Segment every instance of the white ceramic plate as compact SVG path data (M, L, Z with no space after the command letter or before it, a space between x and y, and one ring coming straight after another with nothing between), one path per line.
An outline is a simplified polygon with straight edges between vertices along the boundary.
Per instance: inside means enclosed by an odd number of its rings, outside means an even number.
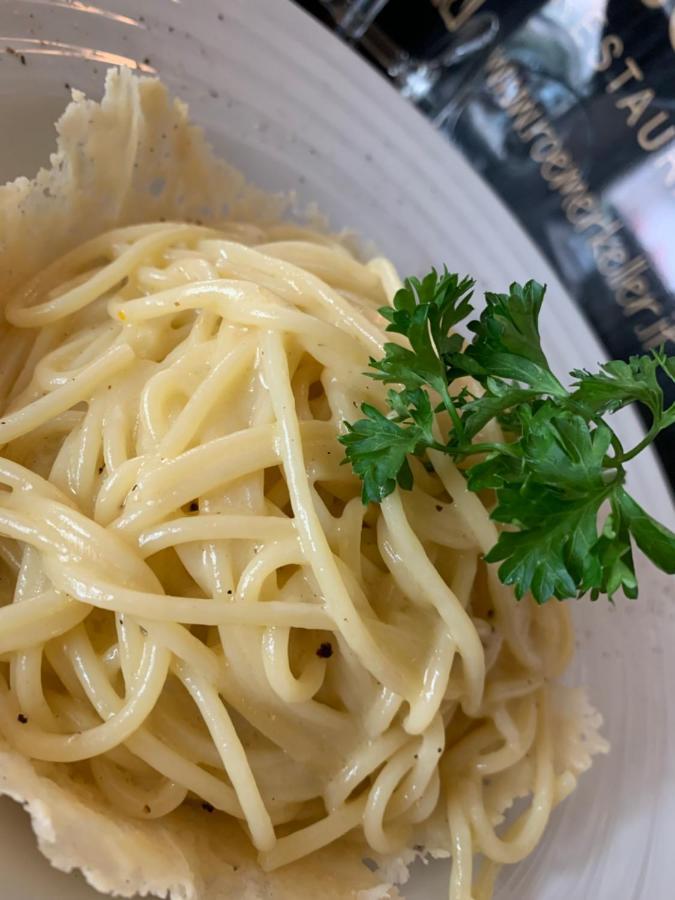
M604 352L548 267L515 222L459 155L377 75L288 0L205 0L182 3L178 0L106 0L98 5L67 0L0 0L0 50L9 45L20 55L0 53L0 180L34 172L53 148L53 123L69 99L68 84L99 97L106 65L124 63L157 73L190 104L193 118L205 126L217 148L263 187L297 191L302 201L316 200L334 226L351 226L394 259L403 273L422 273L435 263L480 276L481 286L501 290L512 280L534 277L550 285L543 325L544 342L560 372L598 362ZM580 789L556 812L540 848L527 862L504 873L497 891L498 900L661 900L674 896L675 860L670 846L675 836L675 720L668 689L675 681L675 597L666 580L648 571L637 603L576 603L578 653L570 678L589 684L594 702L602 711L613 750L584 777ZM26 818L19 808L7 801L0 804L0 896L9 900L92 900L97 896L79 876L56 874L36 852ZM675 521L670 495L653 455L643 454L632 468L632 488L638 500L666 521ZM436 864L416 869L404 895L411 900L438 900L447 895L447 866ZM640 433L636 419L624 415L621 433L629 440Z

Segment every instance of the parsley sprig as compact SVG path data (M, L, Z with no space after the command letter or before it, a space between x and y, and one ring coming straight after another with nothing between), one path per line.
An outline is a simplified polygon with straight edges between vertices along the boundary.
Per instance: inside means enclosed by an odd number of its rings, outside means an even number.
M546 288L534 281L511 285L508 294L486 293L484 311L467 325L474 338L467 345L453 328L471 317L473 280L434 270L423 279L408 278L391 306L379 310L388 322L387 331L405 336L407 344L386 343L382 360L370 359L370 377L398 387L388 390L386 413L365 402L361 408L364 418L350 424L341 439L354 472L363 480L363 503L380 502L398 486L407 490L414 484L410 456L424 459L429 449L443 452L458 461L471 491L493 490L496 500L490 516L506 527L485 559L499 564L499 579L513 587L519 600L529 591L538 602L580 596L590 591L592 599L622 590L627 597L636 597L638 591L632 555L632 541L662 570L675 574L675 535L645 512L625 490L625 464L651 443L659 432L675 423L675 403L665 410L660 378L675 381L675 359L660 351L602 365L598 373L576 370L569 390L554 375L541 345L538 320ZM604 418L631 403L643 404L651 413L651 425L644 439L627 451ZM504 440L483 440L482 432L494 419L501 425ZM467 387L466 375L479 384L480 392ZM609 511L600 522L605 503Z

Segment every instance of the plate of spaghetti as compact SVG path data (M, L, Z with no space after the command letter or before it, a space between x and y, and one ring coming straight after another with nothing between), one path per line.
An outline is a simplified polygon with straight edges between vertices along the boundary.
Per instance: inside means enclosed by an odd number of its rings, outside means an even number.
M0 778L3 871L11 898L53 897L314 898L497 900L668 896L672 869L664 838L675 823L667 686L673 675L673 507L648 441L675 416L659 404L659 377L675 377L673 361L659 351L631 363L606 363L588 327L513 220L450 147L369 69L291 3L200 3L198 14L152 0L140 16L124 4L5 4L0 20L10 52L1 59L0 113L15 141L2 149L0 201ZM646 403L655 423L646 438L628 403Z

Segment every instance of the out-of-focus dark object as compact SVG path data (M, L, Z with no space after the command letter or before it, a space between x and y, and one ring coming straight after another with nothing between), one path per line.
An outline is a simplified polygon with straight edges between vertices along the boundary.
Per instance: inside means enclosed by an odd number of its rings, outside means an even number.
M335 23L336 30L346 38L350 40L360 40L373 24L375 20L388 2L387 0L339 0L325 0L324 5L329 11Z
M675 355L675 0L417 0L322 0L321 12L353 46L426 113L490 183L530 233L588 317L614 358L626 358L663 345ZM671 429L657 441L663 463L675 487L675 437ZM668 402L675 402L675 383L665 384Z
M453 94L452 80L447 79L448 74L493 43L500 30L499 20L492 11L474 15L472 11L481 5L480 0L471 0L467 8L458 17L443 5L445 1L423 0L411 7L410 0L322 0L323 12L328 12L336 30L345 40L355 45L359 51L393 81L404 96L416 103L430 115Z

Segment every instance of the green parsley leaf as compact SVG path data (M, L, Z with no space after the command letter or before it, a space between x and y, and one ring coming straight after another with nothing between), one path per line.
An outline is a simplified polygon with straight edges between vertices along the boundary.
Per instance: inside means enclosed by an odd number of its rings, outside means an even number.
M538 483L554 487L570 498L585 497L589 492L604 491L607 477L603 463L611 442L612 432L605 424L591 425L580 416L565 410L551 401L545 401L534 413L526 406L521 413L524 429L521 445L529 477ZM609 472L609 477L614 477L615 473Z
M463 440L471 440L494 418L502 418L505 413L531 401L539 396L538 392L526 388L514 387L500 380L488 377L485 384L485 395L465 402L462 407ZM520 433L520 424L516 417L508 422L506 430Z
M601 536L593 549L592 559L597 559L600 565L599 577L592 578L586 586L591 588L591 597L594 601L602 593L611 598L618 590L622 590L627 598L634 599L639 595L633 560L630 533L627 522L614 496L611 502L612 511L605 521Z
M395 415L390 418L368 403L362 404L361 411L366 417L353 424L346 423L348 432L339 439L346 448L346 461L350 462L354 471L363 480L362 497L364 503L379 502L393 492L397 484L404 489L411 489L413 481L408 456L435 444L432 433L433 414L428 394L424 390L417 389L398 393L392 390L388 394L388 402Z
M422 280L408 278L394 297L393 307L383 307L379 311L388 321L387 331L407 336L410 347L406 348L394 343L385 343L383 359L369 361L374 370L373 377L386 383L400 384L411 390L427 384L443 396L447 388L446 357L459 351L462 341L461 336L451 334L451 329L473 311L470 302L473 281L467 278L460 280L457 275L446 272L441 277L434 269Z
M496 544L484 558L489 562L504 561L498 570L499 578L504 584L513 585L518 600L531 591L535 597L548 598L554 596L560 599L577 595L579 578L583 575L584 566L578 564L574 573L570 558L579 544L592 544L596 538L595 525L598 508L602 500L594 496L587 501L565 502L554 495L544 495L530 488L523 494L513 488L503 488L502 514L510 507L521 505L525 500L532 508L528 517L529 526L519 531L503 531ZM539 514L534 513L534 506L539 506Z
M632 402L637 401L648 407L654 417L659 418L663 415L663 392L658 381L659 372L663 372L675 382L675 360L668 360L662 350L656 350L648 355L630 357L628 361L611 361L600 366L600 372L594 374L584 370L574 370L571 374L577 379L572 399L599 415L615 412Z
M538 600L553 596L563 599L602 585L606 581L605 564L601 558L597 521L600 508L614 489L614 482L620 477L615 471L606 476L603 464L612 434L603 424L590 428L581 416L562 412L554 402L546 401L533 413L525 406L521 411L523 436L519 444L522 455L520 471L497 487L497 504L491 515L496 521L518 527L518 532L502 532L497 544L485 558L490 562L505 560L499 571L500 579L507 584L514 584L519 598L531 590Z
M635 541L640 548L659 568L670 574L675 574L675 534L655 520L638 505L635 500L622 489L617 494L618 505L627 522Z
M515 283L510 286L509 294L485 293L486 306L478 321L470 322L468 328L477 335L465 352L455 357L454 362L457 368L475 376L481 382L489 376L503 378L529 386L539 392L561 397L567 393L551 370L541 347L538 320L546 288L534 281L529 281L523 286Z

